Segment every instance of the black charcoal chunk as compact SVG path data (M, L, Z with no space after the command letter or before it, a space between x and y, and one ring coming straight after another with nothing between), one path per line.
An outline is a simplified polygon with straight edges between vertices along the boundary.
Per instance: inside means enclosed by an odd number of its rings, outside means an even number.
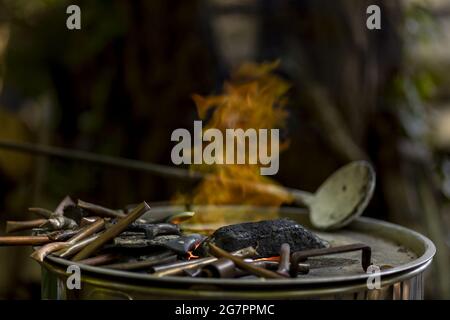
M269 257L279 255L280 248L283 243L289 243L292 252L310 249L323 248L328 244L313 233L294 221L287 219L278 219L263 221L238 224L226 226L217 229L203 245L203 249L207 251L207 243L211 242L225 250L231 252L248 247L254 247L258 253L260 257Z

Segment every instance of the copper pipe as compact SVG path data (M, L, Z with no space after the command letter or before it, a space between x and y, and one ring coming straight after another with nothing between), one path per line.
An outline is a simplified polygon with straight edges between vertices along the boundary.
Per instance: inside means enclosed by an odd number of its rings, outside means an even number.
M276 272L281 275L285 277L289 277L290 254L290 246L288 243L284 243L281 245L280 252L280 257L279 264L278 268Z
M236 276L237 272L235 263L231 260L225 258L221 258L203 267L201 275L211 278L233 278Z
M36 250L30 255L31 258L39 262L42 262L47 255L55 251L59 250L68 246L69 245L65 242L53 242L47 244Z
M218 260L218 257L206 257L202 258L193 260L177 262L172 264L159 266L150 267L152 274L159 277L164 276L182 275L185 270L189 270L199 268L209 264ZM245 258L254 257L258 254L255 249L251 247L247 247L240 250L235 251L230 254Z
M95 234L80 241L66 248L64 248L54 253L55 255L60 257L63 258L70 258L79 252L89 244L97 239L100 236L97 234Z
M98 218L98 220L93 223L82 228L78 234L77 234L68 241L70 244L74 244L94 234L99 231L103 230L105 226L105 220L100 218Z
M217 257L207 257L204 258L186 261L176 262L171 264L156 266L150 268L151 272L154 275L159 277L166 276L171 276L178 275L182 274L184 270L194 269L202 267L215 261L217 261Z
M248 261L248 263L250 263L259 267L271 270L277 270L279 266L279 263L275 261L255 260L257 261ZM309 273L310 267L310 265L306 263L299 263L299 274L305 274Z
M103 219L98 219L97 221L88 226L84 227L75 235L66 242L54 242L43 246L32 253L30 257L38 261L38 262L42 262L47 255L51 253L68 247L94 234L104 228L105 222Z
M215 245L210 242L209 247L210 251L214 256L222 258L226 258L234 262L236 266L249 272L256 275L266 278L280 279L284 279L286 278L276 273L266 269L260 268L244 261L244 260L229 253Z
M124 213L116 210L114 210L94 204L90 203L80 200L78 200L77 206L81 208L92 212L99 216L113 218L122 218L126 216Z
M43 217L48 219L49 218L55 215L54 214L52 211L42 208L28 208L28 211L32 212Z
M103 266L104 268L108 268L118 270L138 270L147 269L156 265L160 265L173 262L177 260L177 255L174 255L170 252L166 252L166 253L155 256L143 261L129 262L112 264Z
M6 237L0 237L0 246L29 246L29 245L33 246L42 245L50 242L51 241L48 236L10 236Z
M39 227L43 224L47 222L47 220L45 219L34 219L36 220L20 221L7 221L6 226L6 233L11 233L21 231L28 230Z
M98 238L87 246L75 256L72 260L75 261L79 261L88 258L98 250L106 243L112 239L117 236L126 229L129 225L140 217L144 213L150 209L149 205L145 201L139 205L123 218L113 225L108 229Z
M107 264L112 262L115 261L120 258L120 255L113 253L104 253L106 254L101 254L97 256L82 260L78 261L79 264L81 264L93 266L97 266Z
M52 232L46 235L53 241L62 242L63 242L68 240L78 233L80 231L79 229L73 230L70 229L66 230L61 230Z

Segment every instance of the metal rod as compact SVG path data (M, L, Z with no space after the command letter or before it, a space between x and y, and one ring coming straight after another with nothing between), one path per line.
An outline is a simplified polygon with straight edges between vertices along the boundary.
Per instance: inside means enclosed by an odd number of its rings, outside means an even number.
M160 265L168 263L172 263L177 260L177 256L170 252L168 252L155 256L153 256L148 259L141 261L130 262L118 263L108 265L104 265L103 267L117 270L139 270L146 269L152 267L156 265Z
M70 258L79 252L85 247L92 242L96 240L99 236L99 234L94 234L66 248L64 248L54 253L54 255L58 256L62 258L66 258L66 259Z
M218 260L218 257L207 257L198 259L186 261L176 262L172 264L151 267L151 271L154 275L159 277L177 275L181 274L185 271L191 269L199 268ZM248 247L232 252L231 254L239 257L248 258L256 256L257 254L256 250L252 247Z
M55 157L65 159L87 162L114 167L130 170L135 170L173 178L186 179L198 181L202 179L219 179L215 175L202 173L197 171L183 169L125 158L97 154L83 151L26 143L0 140L0 148L18 152ZM302 204L306 203L305 199L311 199L311 194L307 192L278 185L259 183L242 180L219 178L222 182L242 187L251 188L258 192L270 194L288 199L292 199Z
M182 274L186 270L198 268L202 267L211 263L218 260L216 257L208 257L204 258L186 261L182 261L160 266L154 266L150 268L153 275L158 277L178 275Z
M210 242L209 247L210 253L217 257L226 258L234 262L236 266L249 272L256 275L266 278L281 279L285 279L285 277L266 269L260 268L249 263L247 263L242 259L235 256L218 247L211 243Z
M45 219L35 219L37 220L19 221L7 221L6 226L6 233L12 233L20 231L29 230L35 228L36 228L47 222L47 220Z
M42 245L50 242L51 241L48 236L9 236L5 237L0 237L0 246L17 246Z
M18 152L55 157L58 158L74 160L121 168L131 170L143 171L168 177L188 179L199 179L202 177L199 173L152 163L148 163L136 160L97 154L76 150L72 150L50 146L38 145L29 143L0 140L0 148Z
M79 264L83 264L93 266L103 265L115 261L120 258L120 255L119 255L115 253L104 253L106 254L101 254L97 256L82 260L78 261Z
M150 209L149 205L145 201L139 205L131 212L108 229L95 240L78 253L73 259L73 261L77 261L82 260L88 258L99 249L106 243L118 235L122 232L133 222L139 218L142 214Z
M371 248L364 244L356 243L358 244L353 244L328 248L299 251L292 254L291 258L290 273L292 277L298 276L299 268L299 262L304 261L308 258L311 257L343 253L361 250L362 251L361 264L364 271L371 265Z
M281 275L287 277L289 277L290 254L290 246L288 243L284 243L281 247L280 252L280 257L279 264L278 268L276 272Z
M114 210L94 204L90 203L80 200L78 200L77 205L79 207L86 210L93 212L98 215L100 216L114 218L122 218L126 215L124 213L116 210Z
M238 272L237 272L235 263L232 261L228 259L224 258L221 258L216 261L210 264L203 267L201 273L202 271L201 275L212 278L234 278Z
M103 219L99 219L91 224L84 227L76 234L66 242L55 242L47 244L38 249L31 254L31 258L32 258L41 263L47 255L51 253L71 246L90 236L103 229L105 225L105 221Z

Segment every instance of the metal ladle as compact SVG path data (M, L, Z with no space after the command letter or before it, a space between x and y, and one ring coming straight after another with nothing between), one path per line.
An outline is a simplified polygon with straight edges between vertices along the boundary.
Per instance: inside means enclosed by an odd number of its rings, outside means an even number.
M310 220L313 226L319 229L328 230L337 229L347 225L356 218L360 216L367 206L374 192L376 179L375 171L371 165L365 161L356 161L348 164L336 171L324 181L314 194L299 190L289 189L290 194L296 203L305 205L309 208L310 214Z
M353 219L361 215L371 198L375 187L375 171L367 161L355 161L339 169L326 179L314 194L295 189L291 189L274 185L254 185L255 188L268 193L287 195L293 199L295 203L307 206L310 212L310 219L314 227L325 230L337 229L349 224ZM95 154L87 152L33 144L0 140L0 148L18 152L22 152L88 162L131 170L143 171L168 177L198 180L206 177L202 173L134 160Z

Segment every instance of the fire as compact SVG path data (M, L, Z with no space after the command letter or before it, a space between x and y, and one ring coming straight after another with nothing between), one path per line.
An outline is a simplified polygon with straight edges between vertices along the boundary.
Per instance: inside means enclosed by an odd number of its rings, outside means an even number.
M192 251L188 251L187 254L188 255L187 258L188 260L197 259L200 257L195 255L194 255Z
M262 258L254 259L254 261L272 261L279 262L280 258L279 256L272 256L274 257L270 257Z
M287 100L286 95L291 85L273 72L279 65L279 61L271 63L258 64L248 63L243 65L232 73L231 80L223 85L223 94L205 97L194 94L193 98L197 106L199 117L203 120L209 119L202 130L213 128L225 133L226 129L269 129L278 129L283 130L286 126L286 119L288 114L285 108ZM279 192L266 193L261 190L278 186L273 180L260 174L261 164L249 161L244 164L233 164L191 165L192 169L210 174L195 189L190 201L194 204L226 205L230 204L266 206L277 207L284 203L291 202L291 198L287 193ZM288 141L281 141L280 150L286 149ZM268 141L265 152L271 153L269 140ZM186 199L186 197L177 197L180 202ZM250 152L245 157L255 157ZM195 216L190 222L199 219ZM204 220L194 222L205 222ZM242 143L246 143L245 139Z
M204 97L195 94L193 98L196 103L199 116L203 121L207 116L209 110L215 109L208 123L208 128L216 128L223 131L229 128L240 128L245 129L252 128L256 129L281 128L285 126L285 121L288 115L285 109L286 100L284 97L289 88L289 84L279 77L271 73L278 66L278 62L270 64L264 64L259 66L254 64L245 64L232 75L231 82L224 84L224 95Z
M193 254L197 248L201 245L201 242L197 242L199 243L196 243L192 251L188 251L187 254L187 258L188 260L197 259L200 257L198 256Z
M259 65L250 63L243 65L232 74L231 81L225 84L222 95L203 97L194 94L194 100L197 106L199 116L202 120L206 119L208 112L213 111L205 129L216 128L223 132L227 129L260 129L285 128L287 113L285 109L286 101L285 95L289 89L289 84L273 72L279 65L279 61L272 63L267 63ZM267 205L278 206L290 200L280 195L267 195L252 188L250 182L269 185L275 184L272 179L261 176L259 170L260 164L250 164L222 165L218 164L213 166L201 166L194 169L213 172L215 179L204 180L196 190L193 200L194 204L234 204ZM286 147L288 143L284 143L281 148ZM254 156L249 153L248 157Z

